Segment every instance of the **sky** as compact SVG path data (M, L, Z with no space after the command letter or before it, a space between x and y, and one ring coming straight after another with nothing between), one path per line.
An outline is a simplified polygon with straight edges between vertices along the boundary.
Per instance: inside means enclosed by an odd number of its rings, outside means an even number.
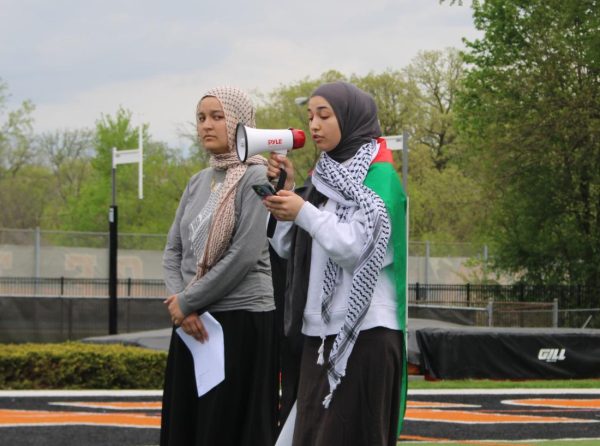
M36 133L93 127L103 114L113 115L121 107L130 110L136 120L148 123L151 136L174 147L185 145L178 135L193 122L197 102L205 90L218 85L234 85L246 90L255 98L306 78L316 78L331 68L349 76L403 69L421 51L464 47L462 39L472 40L478 35L473 25L469 0L462 6L454 6L434 0L172 0L0 0L0 80L7 84L9 96L5 112L17 108L26 98L35 104L34 129Z

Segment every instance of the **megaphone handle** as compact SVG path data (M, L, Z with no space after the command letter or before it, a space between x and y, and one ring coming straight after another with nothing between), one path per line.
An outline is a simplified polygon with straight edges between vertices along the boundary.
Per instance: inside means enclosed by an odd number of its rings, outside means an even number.
M270 214L267 227L267 237L270 238L273 236L277 224L277 220ZM280 168L280 173L279 178L277 182L276 189L277 191L281 190L284 186L287 178L287 173L284 168Z
M274 215L270 215L269 218L267 228L267 236L268 238L272 238L277 224L277 220L272 216Z
M285 182L287 178L287 173L284 168L280 168L280 172L276 187L277 192L278 191L284 188Z

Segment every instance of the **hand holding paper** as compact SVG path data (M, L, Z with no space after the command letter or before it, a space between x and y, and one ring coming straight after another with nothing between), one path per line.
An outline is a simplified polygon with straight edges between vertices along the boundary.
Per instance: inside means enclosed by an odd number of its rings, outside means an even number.
M180 325L184 332L202 343L207 342L209 339L208 333L201 318L195 313L192 313L184 318Z
M224 380L225 375L224 366L224 340L222 328L218 321L207 312L199 316L209 336L209 341L202 343L191 336L185 333L180 326L176 331L192 354L197 388L199 397L203 395Z

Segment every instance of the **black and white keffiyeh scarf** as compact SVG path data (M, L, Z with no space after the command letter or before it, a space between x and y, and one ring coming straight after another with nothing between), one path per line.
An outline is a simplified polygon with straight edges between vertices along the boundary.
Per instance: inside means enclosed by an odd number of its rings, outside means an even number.
M329 406L333 393L345 374L347 362L360 331L362 323L371 303L372 297L383 263L391 233L391 225L383 200L363 183L372 160L378 148L376 141L372 141L361 146L347 166L339 163L325 153L321 155L314 172L312 182L319 192L338 203L335 213L340 222L348 222L352 214L352 210L358 208L365 213L367 224L367 238L353 273L351 291L347 299L347 311L342 328L335 338L328 360L327 369L330 392L324 399L323 404L325 408ZM326 325L331 321L331 309L337 276L340 272L340 267L329 258L325 270L321 305L322 327L321 335L322 341L317 364L324 365L324 343Z

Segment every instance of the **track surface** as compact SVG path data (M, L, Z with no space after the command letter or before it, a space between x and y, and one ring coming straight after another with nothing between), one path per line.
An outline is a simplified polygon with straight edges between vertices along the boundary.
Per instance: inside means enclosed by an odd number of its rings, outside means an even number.
M600 389L584 390L503 390L489 391L467 390L445 391L410 391L405 423L401 440L430 442L454 440L469 441L477 444L481 441L511 442L535 439L596 439L600 446ZM159 436L161 392L157 391L143 392L72 391L68 392L0 392L0 446L75 445L98 446L131 445L157 445Z
M540 440L571 439L597 439L600 446L600 389L588 390L503 390L489 391L466 390L450 391L414 391L410 393L405 425L400 439L407 440L440 441L446 440L473 441L479 440L512 442L536 439Z

